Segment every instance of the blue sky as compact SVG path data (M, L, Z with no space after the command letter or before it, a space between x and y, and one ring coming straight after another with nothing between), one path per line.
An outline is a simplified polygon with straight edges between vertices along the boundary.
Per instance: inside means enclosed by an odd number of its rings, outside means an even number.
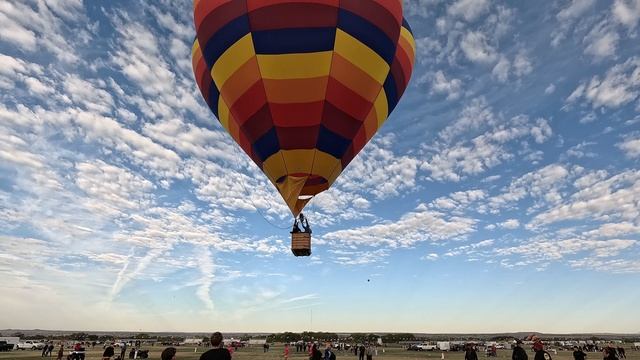
M313 257L297 259L288 251L289 212L274 188L217 123L201 100L191 72L190 46L193 36L191 1L144 1L0 0L0 273L3 285L1 328L212 331L273 331L296 330L452 332L540 331L553 332L639 332L640 265L640 0L564 0L543 2L472 0L405 0L405 11L417 39L417 63L410 87L387 123L328 191L314 199L306 212L314 228Z

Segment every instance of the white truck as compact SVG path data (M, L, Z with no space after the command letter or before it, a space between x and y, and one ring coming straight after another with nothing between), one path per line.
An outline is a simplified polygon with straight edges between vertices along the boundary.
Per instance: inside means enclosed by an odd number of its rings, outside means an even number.
M433 344L423 343L417 345L417 349L420 351L432 351L437 350L437 345Z
M16 349L25 350L42 350L45 346L44 342L39 341L35 340L25 340L16 344Z

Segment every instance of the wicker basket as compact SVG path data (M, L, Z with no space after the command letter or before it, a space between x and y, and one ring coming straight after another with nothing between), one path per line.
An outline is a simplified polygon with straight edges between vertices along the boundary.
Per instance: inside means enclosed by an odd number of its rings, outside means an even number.
M292 251L295 256L311 256L311 233L299 232L297 233L292 233L292 237L291 248Z

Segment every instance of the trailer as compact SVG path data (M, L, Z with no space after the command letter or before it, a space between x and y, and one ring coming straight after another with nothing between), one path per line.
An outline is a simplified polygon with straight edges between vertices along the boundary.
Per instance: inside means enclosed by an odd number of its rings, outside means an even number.
M450 351L451 347L451 346L450 342L446 341L447 342L443 341L444 342L437 342L437 348L441 351Z
M0 337L0 341L4 341L8 344L10 344L12 345L12 349L15 349L17 344L20 343L20 338L18 337Z

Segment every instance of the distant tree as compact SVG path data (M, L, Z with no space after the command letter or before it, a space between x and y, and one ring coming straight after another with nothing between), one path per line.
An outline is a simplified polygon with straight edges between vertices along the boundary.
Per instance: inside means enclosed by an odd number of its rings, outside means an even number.
M20 332L15 332L17 333L14 333L10 336L15 337L24 338L25 336L25 334Z
M114 341L114 337L110 335L103 335L99 336L99 341L104 342L110 342Z
M382 336L382 339L384 343L397 343L401 341L415 341L416 339L414 334L406 333L399 333L397 334L387 334Z
M69 336L71 340L76 340L83 341L87 339L89 335L83 332L79 332L77 333L73 333Z
M151 337L148 334L144 333L140 333L135 336L136 339L148 339Z

